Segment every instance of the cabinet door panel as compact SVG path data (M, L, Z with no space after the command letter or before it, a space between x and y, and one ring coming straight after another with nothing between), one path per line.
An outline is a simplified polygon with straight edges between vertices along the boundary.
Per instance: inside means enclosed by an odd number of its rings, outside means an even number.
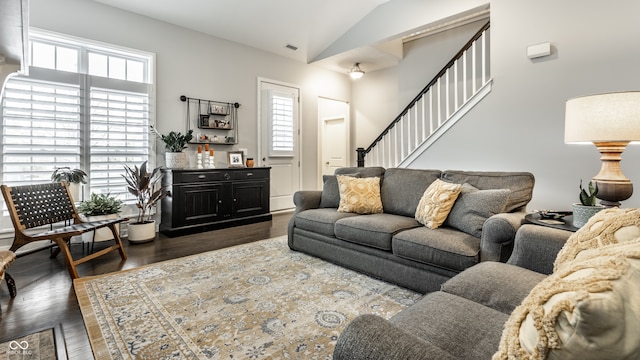
M233 183L232 185L233 201L233 217L248 216L269 212L269 182L265 180L259 181L252 181Z
M223 188L222 184L209 184L205 185L183 185L179 186L179 192L180 206L181 210L178 215L179 216L181 225L201 224L216 221L220 219L224 216L223 203Z

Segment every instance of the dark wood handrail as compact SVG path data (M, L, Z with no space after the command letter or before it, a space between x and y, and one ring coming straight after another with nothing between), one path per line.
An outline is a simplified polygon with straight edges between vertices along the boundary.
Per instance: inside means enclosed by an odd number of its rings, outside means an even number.
M463 56L465 52L472 46L475 41L479 39L482 35L490 26L490 22L487 22L461 49L437 74L426 86L404 109L380 134L366 149L360 148L358 150L358 163L362 162L364 165L364 156L371 151L376 144L382 140L382 139L402 118L422 97L446 72L450 68L454 65L457 60Z

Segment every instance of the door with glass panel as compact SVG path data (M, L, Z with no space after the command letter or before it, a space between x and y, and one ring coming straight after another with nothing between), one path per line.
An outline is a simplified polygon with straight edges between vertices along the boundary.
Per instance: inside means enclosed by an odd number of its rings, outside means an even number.
M270 204L271 211L283 210L293 208L293 194L300 189L299 135L299 88L268 81L259 80L260 105L260 141L261 145L260 154L260 165L271 167Z

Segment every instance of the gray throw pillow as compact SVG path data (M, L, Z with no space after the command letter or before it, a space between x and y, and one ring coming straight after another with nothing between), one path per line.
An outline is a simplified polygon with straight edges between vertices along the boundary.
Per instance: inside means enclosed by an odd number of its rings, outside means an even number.
M462 186L461 192L458 197L445 222L444 225L454 228L476 237L481 237L482 229L484 223L489 217L502 212L509 199L510 189L500 189L480 190L465 182Z
M323 188L319 208L338 208L340 203L340 195L339 188L337 180L336 175L323 175ZM359 173L354 173L352 174L339 174L343 176L360 177Z

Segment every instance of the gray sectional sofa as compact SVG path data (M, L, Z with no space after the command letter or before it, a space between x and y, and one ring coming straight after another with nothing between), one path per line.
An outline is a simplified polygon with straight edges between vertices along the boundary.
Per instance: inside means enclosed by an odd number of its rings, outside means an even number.
M337 169L335 175L346 174L362 177L372 177L377 176L381 178L380 192L384 213L361 215L350 213L338 212L339 194L335 176L325 176L323 191L299 191L294 196L296 210L289 223L288 243L291 248L411 289L424 293L440 290L441 284L467 268L484 261L506 262L512 251L514 238L524 216L527 203L531 200L534 183L533 174L525 172L490 172L450 171L371 167L367 168L348 167ZM467 185L470 191L461 193L443 226L436 229L430 229L417 222L414 217L420 199L427 188L436 179ZM503 192L508 188L509 194L506 203L494 201L496 192Z
M612 208L600 212L576 233L537 225L524 224L517 232L514 251L507 263L483 262L462 272L443 284L441 290L427 294L421 300L387 320L374 315L361 315L352 320L338 338L333 355L334 360L400 360L447 359L474 360L543 359L586 360L640 359L640 288L640 209L624 209Z
M519 230L515 241L517 248L507 263L483 262L466 270L444 283L440 291L430 293L415 304L388 320L374 315L361 315L354 319L340 335L333 356L334 360L421 360L425 359L450 360L456 359L489 360L498 349L504 326L512 312L538 283L551 273L555 257L571 233L561 230L532 225L525 225ZM532 270L550 271L545 274Z

